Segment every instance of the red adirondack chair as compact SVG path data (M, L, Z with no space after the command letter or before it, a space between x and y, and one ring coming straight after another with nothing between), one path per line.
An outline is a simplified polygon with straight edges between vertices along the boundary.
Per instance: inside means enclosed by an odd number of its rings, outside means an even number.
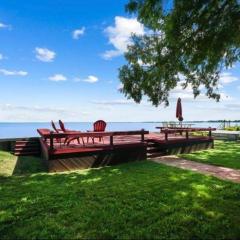
M62 132L67 133L78 133L78 132L80 133L81 131L77 131L66 129L64 124L60 119L59 121L59 125L62 131ZM64 142L64 144L68 143L66 144L69 145L71 141L75 140L76 138L78 142L80 145L80 137L67 137ZM81 137L83 144L84 145L85 143L83 137Z
M87 131L90 132L104 132L106 128L107 124L106 122L102 120L97 120L99 121L94 122L93 127L93 131ZM104 144L104 141L103 137L99 137L99 141L102 141ZM94 144L94 137L92 137L92 140ZM90 138L87 138L87 143L89 139Z
M53 130L57 133L63 132L60 130L62 129L58 129L53 121L51 121L51 123ZM57 138L56 141L57 142L61 144L61 139Z
M57 129L57 128L54 122L52 120L51 122L52 128L53 128L56 133L62 132L61 131L61 129Z

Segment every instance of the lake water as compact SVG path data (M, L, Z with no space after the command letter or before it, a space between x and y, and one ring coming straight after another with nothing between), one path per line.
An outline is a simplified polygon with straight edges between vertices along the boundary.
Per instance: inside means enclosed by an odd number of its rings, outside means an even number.
M6 138L29 137L33 137L38 136L36 129L41 128L48 128L52 129L50 123L41 123L37 122L39 123L0 123L0 138ZM156 126L161 126L161 123L153 122L149 123L143 122L108 122L107 126L107 130L109 131L134 130L138 130L143 129L151 131L157 131ZM71 123L66 122L65 124L68 129L84 131L93 129L92 128L92 123L88 122L77 122ZM218 128L220 124L219 122L186 122L188 123L192 123L194 127L214 127ZM235 125L235 123L232 124Z

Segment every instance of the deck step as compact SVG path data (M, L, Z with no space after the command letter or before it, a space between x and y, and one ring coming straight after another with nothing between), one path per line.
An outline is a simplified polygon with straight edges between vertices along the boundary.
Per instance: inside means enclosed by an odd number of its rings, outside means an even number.
M28 142L31 143L35 142L39 142L39 140L37 139L29 140L31 139L19 139L21 140L16 140L17 143L24 143Z
M161 150L161 148L157 147L159 148L153 147L155 148L151 147L153 148L147 148L147 152L150 153L160 152Z
M14 150L15 154L16 152L21 153L35 152L40 152L39 149L18 149Z
M21 143L17 142L16 141L15 146L39 146L39 143L37 142L27 142Z
M158 144L153 142L148 142L147 151L147 158L154 158L162 156L167 153L165 151L165 150L161 148L162 147Z
M36 139L20 139L22 140L17 140L15 143L14 152L13 150L14 155L19 156L25 156L36 155L40 155L40 144L38 140Z
M19 151L23 150L27 150L25 151L30 150L39 150L39 147L37 146L32 147L32 146L18 147L16 146L14 149L14 151L18 151L19 149Z
M16 142L15 147L38 147L39 145L39 143L31 143L21 144L17 143Z
M23 148L17 148L13 150L15 151L13 152L24 152L22 153L29 152L34 152L32 151L36 152L39 152L40 151L39 148L27 148L29 149Z
M147 158L155 158L160 157L166 155L162 152L163 153L159 152L155 152L157 153L147 154Z
M19 152L17 151L13 153L15 154L13 155L18 156L37 156L41 153L38 151L24 152Z

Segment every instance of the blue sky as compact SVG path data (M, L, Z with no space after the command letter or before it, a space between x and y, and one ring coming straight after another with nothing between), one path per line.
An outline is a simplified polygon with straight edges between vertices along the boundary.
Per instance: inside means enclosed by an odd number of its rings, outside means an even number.
M94 121L98 119L104 119L108 121L152 121L175 120L175 107L177 97L182 97L184 120L233 119L240 119L240 80L239 64L235 64L232 69L224 70L221 76L219 90L222 96L220 104L201 95L197 100L193 99L190 87L184 91L179 87L173 90L170 96L170 106L166 108L162 106L155 108L146 99L140 104L136 104L124 97L119 91L120 83L118 77L118 68L125 63L123 53L126 49L131 32L144 33L144 28L134 17L124 12L124 5L128 2L124 0L113 1L109 0L82 1L72 0L57 0L53 1L43 0L22 1L18 0L2 0L0 5L0 78L1 86L0 109L0 121L45 121L62 119L66 121Z

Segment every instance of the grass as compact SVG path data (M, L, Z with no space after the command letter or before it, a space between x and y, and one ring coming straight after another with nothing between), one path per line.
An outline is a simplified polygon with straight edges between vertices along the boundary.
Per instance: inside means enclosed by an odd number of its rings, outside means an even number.
M0 176L5 176L18 175L31 173L35 173L43 171L46 171L46 169L42 163L37 157L28 157L22 156L18 157L13 155L8 152L2 151L0 151Z
M237 169L240 169L240 142L228 141L215 141L215 145L214 149L211 149L197 152L189 154L183 154L179 156L181 157L190 160L199 162L209 164L220 166Z
M240 126L236 126L238 125L235 126L227 127L226 126L224 130L231 131L240 131Z
M43 168L39 166L39 173L36 173L36 167L32 167L34 174L30 174L31 166L26 173L22 170L22 175L4 176L0 177L0 233L1 239L70 239L78 238L101 239L137 239L141 238L148 239L158 238L163 239L237 239L240 235L240 185L221 180L211 177L147 161L143 161L104 168L54 174L50 174L41 172ZM25 159L36 163L40 160L35 158Z

